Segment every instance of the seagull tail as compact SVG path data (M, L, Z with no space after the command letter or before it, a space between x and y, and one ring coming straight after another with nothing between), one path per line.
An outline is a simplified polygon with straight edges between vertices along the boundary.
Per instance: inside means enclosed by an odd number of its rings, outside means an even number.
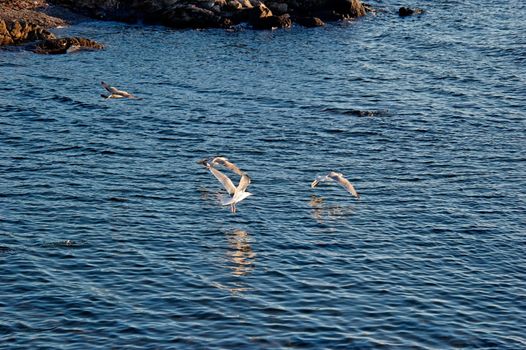
M251 192L243 192L241 193L236 193L231 197L224 199L223 199L221 204L224 206L231 205L240 202L246 198L254 194L250 193Z
M232 197L226 197L228 198L223 198L221 199L221 203L223 206L227 206L232 204L233 202L234 204L234 198Z

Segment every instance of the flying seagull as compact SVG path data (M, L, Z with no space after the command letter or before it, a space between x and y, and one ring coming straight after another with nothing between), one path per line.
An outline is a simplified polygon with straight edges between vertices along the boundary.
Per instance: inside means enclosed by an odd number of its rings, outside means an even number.
M242 173L240 181L237 187L235 186L230 178L220 171L212 166L213 165L205 160L204 164L207 168L225 188L230 196L229 198L222 200L221 204L225 206L230 205L231 212L235 213L237 209L236 205L243 200L253 194L246 191L251 181L250 177L246 174Z
M356 191L352 184L340 173L330 171L327 175L323 176L319 176L312 182L311 187L314 188L321 182L328 181L335 181L341 185L343 187L356 198L359 198L360 196Z
M101 94L101 96L107 99L116 98L122 98L141 99L136 96L125 91L119 90L109 85L103 81L101 81L101 83L102 87L106 89L110 94L108 95Z

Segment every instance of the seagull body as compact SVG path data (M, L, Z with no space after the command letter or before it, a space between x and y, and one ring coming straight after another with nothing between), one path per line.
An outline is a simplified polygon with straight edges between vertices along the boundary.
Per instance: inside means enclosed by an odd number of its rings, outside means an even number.
M327 175L323 176L319 176L311 183L311 187L314 188L321 182L330 181L334 181L341 185L343 187L356 198L359 198L360 196L356 191L354 187L343 175L343 174L335 172L329 172Z
M236 166L223 157L216 157L209 162L207 159L197 162L204 165L216 178L225 188L231 197L228 198L221 201L221 204L225 206L230 205L231 212L235 213L238 205L236 204L253 194L246 191L251 182L250 177ZM223 165L237 174L242 175L237 188L230 178L212 165L219 164Z
M101 94L101 96L107 99L116 98L123 98L140 99L134 95L122 90L119 90L109 85L103 81L101 81L101 83L102 87L106 89L110 94L108 95Z

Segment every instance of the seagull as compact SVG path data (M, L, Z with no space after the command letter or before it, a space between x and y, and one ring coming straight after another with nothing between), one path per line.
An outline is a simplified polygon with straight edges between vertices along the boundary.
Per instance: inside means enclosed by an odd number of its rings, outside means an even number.
M230 170L238 175L242 176L242 175L246 174L245 172L239 169L236 165L231 162L225 157L216 156L216 157L211 158L207 158L197 161L197 163L201 164L205 166L206 166L207 162L209 165L214 166L218 164Z
M231 179L223 173L212 166L212 164L206 161L204 164L207 168L225 188L232 197L222 200L221 204L225 206L230 205L231 212L235 213L237 209L236 205L243 200L253 194L246 191L251 181L250 177L246 174L242 173L240 181L237 187L235 187Z
M323 176L318 176L311 184L311 188L315 188L320 182L329 181L336 181L355 197L359 199L360 196L356 191L352 184L340 173L330 171L327 175Z
M101 94L101 97L103 97L107 99L116 98L122 98L141 99L136 96L125 91L119 90L109 85L103 81L101 81L101 83L102 87L106 89L110 94L108 95Z

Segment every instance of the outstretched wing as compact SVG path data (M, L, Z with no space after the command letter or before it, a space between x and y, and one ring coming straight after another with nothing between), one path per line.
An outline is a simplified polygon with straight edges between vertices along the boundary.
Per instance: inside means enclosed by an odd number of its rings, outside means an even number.
M250 177L248 175L244 174L243 174L237 187L236 190L242 192L246 191L247 187L250 185L251 181Z
M331 172L326 176L330 178L331 178L337 182L342 186L355 197L357 198L361 197L359 195L352 184L340 173L332 172Z
M242 176L246 173L240 170L237 166L224 157L215 157L211 160L210 164L213 165L219 164L239 175Z
M317 187L320 182L323 182L329 180L333 180L327 176L318 176L311 184L311 188L313 188Z
M101 81L101 83L102 87L106 89L106 90L112 94L118 94L119 90L109 85L103 81Z
M234 194L236 190L236 188L229 177L228 177L220 171L211 166L211 165L207 164L207 166L208 170L212 173L225 188L230 195Z

